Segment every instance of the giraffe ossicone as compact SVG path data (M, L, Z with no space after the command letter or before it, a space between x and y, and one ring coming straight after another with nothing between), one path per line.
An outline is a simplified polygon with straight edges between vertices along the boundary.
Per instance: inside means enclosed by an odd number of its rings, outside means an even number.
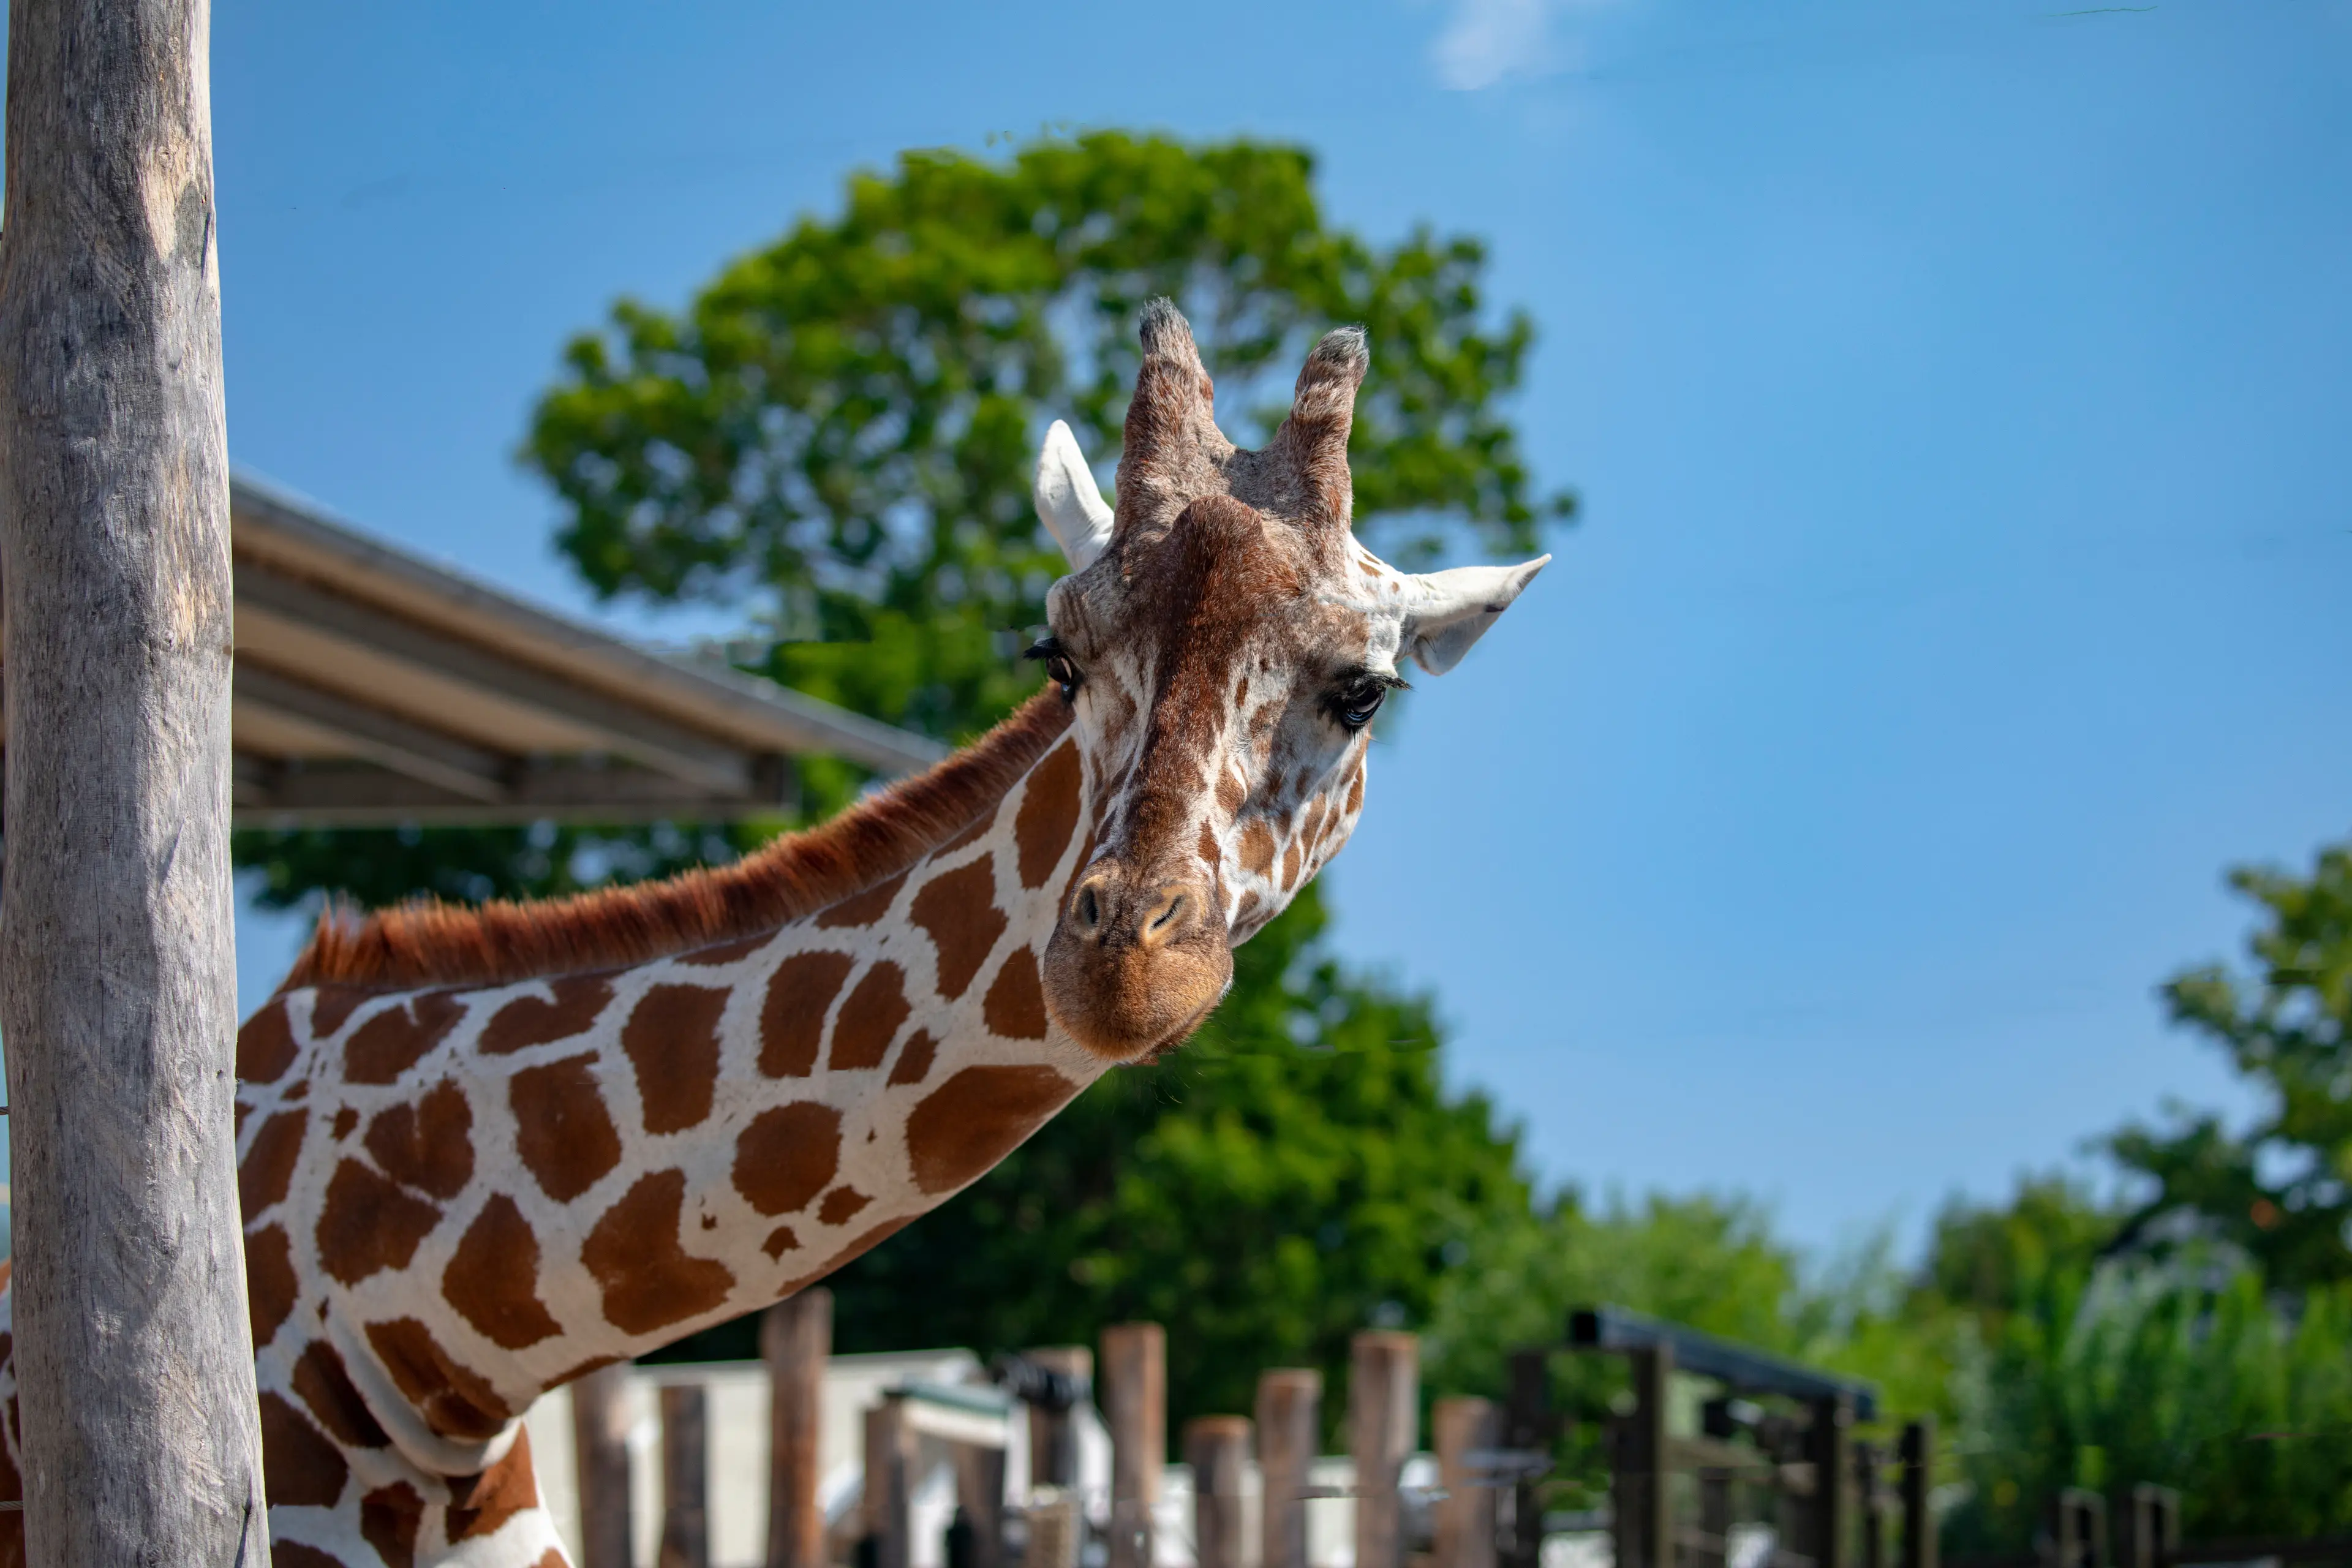
M1436 674L1454 664L1544 563L1412 575L1384 565L1352 538L1346 441L1368 353L1359 330L1330 332L1307 359L1289 415L1263 452L1237 450L1214 426L1210 382L1182 316L1161 300L1148 307L1113 510L1062 425L1041 455L1036 502L1074 570L1050 590L1045 692L939 767L728 868L558 901L327 918L281 991L244 1026L238 1043L240 1186L274 1556L289 1568L561 1568L566 1556L536 1489L520 1415L546 1389L781 1299L842 1266L979 1178L1103 1071L1181 1045L1231 983L1231 950L1279 911L1345 842L1362 807L1370 723L1406 658ZM0 1361L0 1500L22 1496L13 1366ZM22 1514L0 1515L0 1565L23 1560Z

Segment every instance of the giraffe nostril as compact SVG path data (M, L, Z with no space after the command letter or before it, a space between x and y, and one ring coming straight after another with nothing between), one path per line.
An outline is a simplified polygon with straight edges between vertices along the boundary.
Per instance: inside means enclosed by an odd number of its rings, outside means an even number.
M1197 893L1190 888L1180 886L1161 889L1150 913L1138 935L1141 945L1147 949L1157 949L1179 938L1194 923L1201 905Z
M1074 912L1078 926L1086 932L1091 933L1098 930L1102 922L1100 901L1095 885L1090 882L1080 889L1076 903Z

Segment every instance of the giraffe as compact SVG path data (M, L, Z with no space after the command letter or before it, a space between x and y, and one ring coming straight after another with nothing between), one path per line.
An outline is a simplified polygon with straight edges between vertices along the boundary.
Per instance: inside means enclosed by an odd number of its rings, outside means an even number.
M565 1552L538 1497L520 1415L545 1390L785 1297L841 1267L979 1178L1102 1072L1174 1049L1209 1016L1231 980L1231 949L1270 921L1348 839L1362 807L1370 723L1408 658L1433 674L1452 668L1545 563L1404 574L1354 542L1346 443L1368 354L1360 329L1333 331L1308 355L1288 416L1262 452L1238 450L1213 423L1213 387L1182 315L1162 300L1142 311L1140 364L1111 508L1066 425L1052 426L1038 466L1036 505L1072 567L1049 591L1043 689L1000 726L929 772L729 867L559 900L327 917L279 991L240 1029L236 1110L246 1266L274 1559L283 1568L563 1568ZM0 1292L0 1500L22 1496L7 1295ZM0 1563L24 1561L22 1513L0 1514Z

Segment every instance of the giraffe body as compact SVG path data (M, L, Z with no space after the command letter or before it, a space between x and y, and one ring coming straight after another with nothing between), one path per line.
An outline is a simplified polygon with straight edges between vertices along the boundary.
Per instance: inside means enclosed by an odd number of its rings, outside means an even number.
M1346 414L1363 365L1360 337L1335 333L1309 362L1291 418L1265 454L1237 453L1207 419L1208 383L1180 316L1146 311L1146 363L1130 415L1115 522L1058 426L1040 475L1039 508L1078 569L1052 593L1051 690L930 775L730 869L551 906L390 912L352 930L326 925L289 983L239 1034L237 1117L247 1266L275 1560L292 1568L562 1568L564 1552L538 1498L520 1414L549 1387L779 1300L846 1263L981 1176L1109 1066L1172 1049L1207 1016L1231 977L1230 948L1269 920L1345 841L1362 806L1369 718L1403 652L1442 669L1528 576L1412 578L1385 567L1347 536ZM0 1498L20 1495L13 1365L0 1359ZM0 1518L0 1563L23 1561L22 1515ZM11 1303L0 1293L0 1358Z

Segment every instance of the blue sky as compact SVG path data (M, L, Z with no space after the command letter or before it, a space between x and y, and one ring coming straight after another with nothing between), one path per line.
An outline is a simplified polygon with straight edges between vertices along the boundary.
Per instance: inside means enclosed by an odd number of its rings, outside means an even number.
M1329 216L1380 239L1423 221L1489 241L1493 298L1531 310L1543 333L1517 415L1541 476L1586 498L1556 564L1459 671L1424 686L1379 763L1364 827L1330 875L1345 952L1435 993L1455 1032L1451 1069L1522 1118L1540 1172L1592 1187L1746 1188L1772 1200L1791 1235L1829 1248L1891 1219L1910 1238L1948 1192L1990 1195L2167 1097L2240 1104L2216 1061L2163 1026L2151 988L2171 968L2235 950L2247 921L2220 876L2235 860L2298 861L2352 826L2352 510L2344 480L2352 370L2352 5L2344 0L2192 0L2088 9L2067 0L1368 0L1344 6L751 6L239 5L215 13L214 94L233 455L381 532L562 606L589 605L548 544L553 507L510 456L562 341L625 292L665 305L903 148L1106 125L1294 139L1316 149ZM273 984L299 933L248 913L239 930L247 1002ZM681 628L625 606L607 618L638 635Z

